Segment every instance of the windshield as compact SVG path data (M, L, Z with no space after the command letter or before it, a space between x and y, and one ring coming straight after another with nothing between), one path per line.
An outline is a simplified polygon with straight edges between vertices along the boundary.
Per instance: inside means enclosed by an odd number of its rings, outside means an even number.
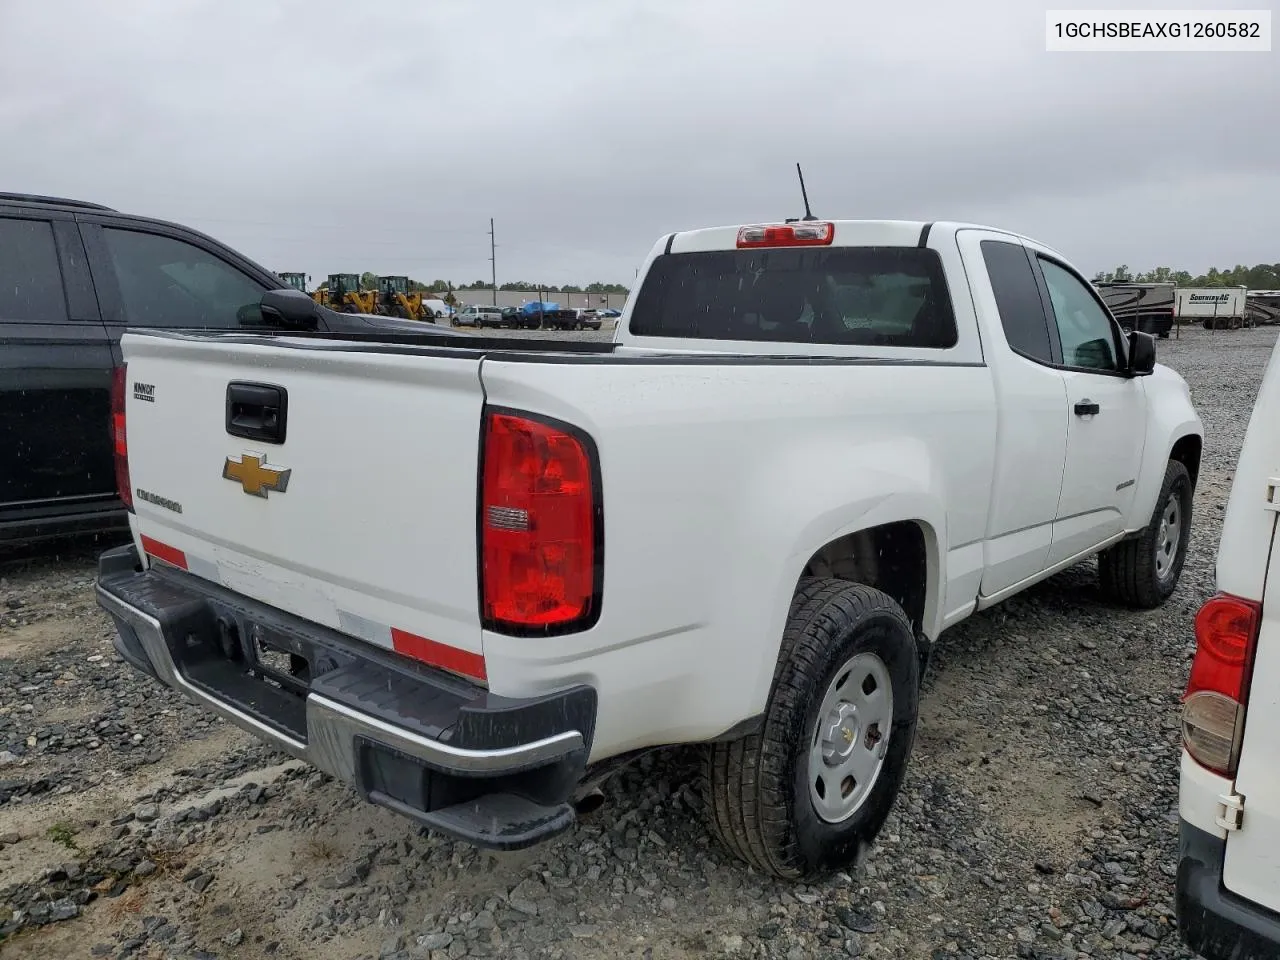
M632 335L699 339L946 348L956 344L957 334L950 297L937 253L928 249L892 247L850 247L846 248L715 251L664 255L655 260L638 294L630 325Z

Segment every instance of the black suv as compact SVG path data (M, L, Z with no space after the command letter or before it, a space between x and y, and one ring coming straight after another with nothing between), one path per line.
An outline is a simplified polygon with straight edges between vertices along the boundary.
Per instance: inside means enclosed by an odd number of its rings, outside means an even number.
M109 426L110 390L114 368L122 362L119 339L127 327L203 329L285 328L280 313L259 307L265 293L288 287L279 277L208 236L183 226L119 213L100 204L0 192L0 452L0 541L36 540L65 534L111 532L126 527L126 514L117 494ZM381 317L341 314L316 305L312 322L318 330L453 333L432 325Z

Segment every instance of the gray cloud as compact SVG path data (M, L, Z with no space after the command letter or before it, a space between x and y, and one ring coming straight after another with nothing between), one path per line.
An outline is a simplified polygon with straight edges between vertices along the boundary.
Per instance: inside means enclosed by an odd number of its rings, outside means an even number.
M928 0L879 9L829 0L551 0L535 5L511 0L382 0L364 5L321 0L137 0L129 4L48 0L0 5L7 54L0 63L0 181L8 189L71 195L192 224L276 269L383 271L465 282L488 276L488 217L497 220L499 279L626 280L656 237L672 229L775 218L799 211L792 164L803 161L817 213L838 217L965 218L1029 232L1094 270L1117 264L1201 267L1280 259L1274 230L1280 202L1280 69L1272 54L1047 54L1042 8L1007 0L961 5Z

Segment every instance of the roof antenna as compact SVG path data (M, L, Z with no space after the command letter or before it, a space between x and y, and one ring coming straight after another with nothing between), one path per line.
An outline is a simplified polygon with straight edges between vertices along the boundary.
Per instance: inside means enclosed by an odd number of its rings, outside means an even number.
M814 221L818 219L811 212L800 163L797 163L796 166L805 209L805 216L802 218L786 218L785 223L794 223L800 220L809 221Z

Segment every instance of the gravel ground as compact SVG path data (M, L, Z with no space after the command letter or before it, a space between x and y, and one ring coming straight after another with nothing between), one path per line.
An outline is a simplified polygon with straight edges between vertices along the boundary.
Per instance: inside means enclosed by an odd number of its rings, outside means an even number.
M1188 378L1208 433L1196 503L1194 534L1180 588L1162 609L1149 615L1117 611L1098 600L1092 563L1082 565L948 632L926 685L918 743L903 794L863 872L810 886L780 885L750 872L709 843L696 816L694 751L662 752L608 785L606 804L548 846L495 856L427 834L188 704L121 663L110 645L111 627L92 599L95 543L0 557L0 929L5 957L239 958L690 957L1071 958L1187 957L1172 926L1177 817L1178 702L1189 661L1193 612L1213 588L1213 559L1231 473L1261 373L1278 332L1262 329L1210 334L1197 329L1158 345L1161 358Z

